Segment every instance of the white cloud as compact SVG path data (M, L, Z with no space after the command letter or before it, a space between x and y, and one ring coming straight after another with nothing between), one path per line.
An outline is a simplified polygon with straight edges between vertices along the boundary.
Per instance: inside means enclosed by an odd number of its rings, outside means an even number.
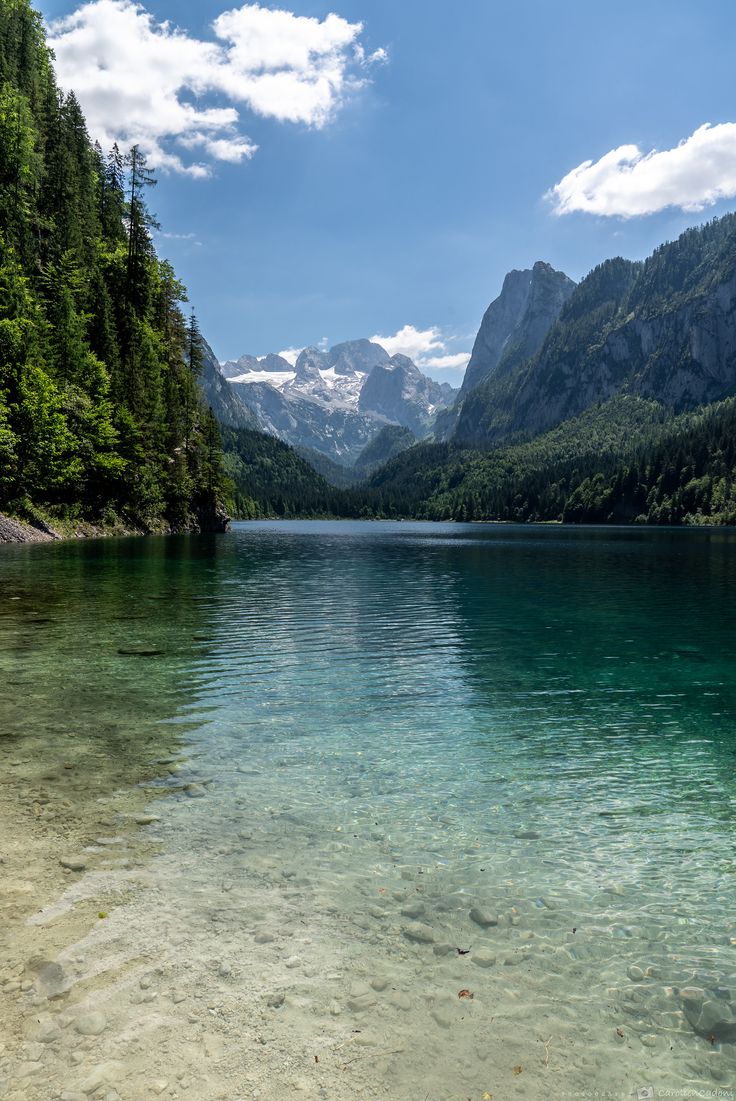
M359 40L364 27L332 13L322 20L248 3L219 15L212 26L217 41L201 41L167 22L160 23L136 0L90 0L69 16L50 24L50 43L55 53L59 84L76 92L85 112L92 135L107 149L116 139L123 147L139 143L154 167L185 172L198 178L210 174L208 163L184 163L181 149L199 149L212 160L238 163L253 156L258 147L238 130L240 118L236 103L261 116L316 127L326 126L347 95L364 85L367 68L386 59L385 51L379 49L367 57ZM211 106L201 101L207 95L225 96L230 106Z
M595 162L587 160L570 172L546 194L558 215L580 212L625 218L655 213L671 206L688 211L699 211L722 199L736 197L736 123L710 124L706 123L672 149L644 154L637 145L625 145L612 150Z
M294 366L303 348L288 348L279 352L278 355Z
M422 360L422 366L440 369L448 369L465 370L469 362L470 357L470 353L465 352L443 355L425 359Z
M380 344L390 355L403 354L413 359L417 359L431 351L444 351L445 347L439 328L433 327L426 330L419 330L408 324L391 336L376 335L370 338L372 342Z
M450 353L447 349L448 339L437 326L424 330L418 330L412 325L406 325L392 336L376 335L370 338L374 342L380 344L390 355L401 354L408 356L421 368L448 369L464 369L469 361L470 353Z

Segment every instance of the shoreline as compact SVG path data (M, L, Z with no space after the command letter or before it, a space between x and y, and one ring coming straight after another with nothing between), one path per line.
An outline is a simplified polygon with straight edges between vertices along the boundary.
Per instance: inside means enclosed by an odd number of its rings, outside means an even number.
M120 524L107 527L87 521L72 521L53 526L45 521L33 523L0 513L0 546L18 545L89 539L141 536L151 535L196 534L208 532L219 534L229 530L230 518L218 517L218 525L210 528L201 527L188 532L184 531L178 532L163 524L160 529L145 529L125 526Z

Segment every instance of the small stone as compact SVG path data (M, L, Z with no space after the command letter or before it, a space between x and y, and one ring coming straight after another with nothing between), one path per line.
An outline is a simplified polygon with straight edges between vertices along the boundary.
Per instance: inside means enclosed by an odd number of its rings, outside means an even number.
M384 992L388 985L388 981L385 977L381 976L382 977L375 977L372 979L370 984L373 989L378 992Z
M191 783L184 786L183 790L187 797L192 798L200 798L204 797L206 793L205 789L201 784L195 783Z
M255 934L254 940L256 944L267 944L275 942L275 936L267 932L259 932Z
M43 1068L43 1064L38 1061L26 1061L18 1063L14 1069L14 1076L20 1079L29 1078L41 1072Z
M103 1086L108 1086L113 1084L115 1079L119 1077L123 1072L123 1067L121 1063L117 1061L110 1061L96 1066L88 1077L81 1083L80 1088L83 1093L88 1095L94 1093Z
M518 839L533 840L541 839L541 833L531 829L522 829L514 833L514 837Z
M181 991L174 991L171 996L174 1004L180 1004L186 1000L187 995Z
M151 975L146 975L141 978L139 984L140 989L147 990L151 988L153 981Z
M701 1003L689 1000L684 1003L685 1014L694 1031L700 1035L709 1038L714 1037L716 1041L729 1042L736 1042L736 1018L729 1004L720 999L707 999Z
M476 924L482 927L493 927L498 925L498 915L483 907L477 906L471 909L469 915L471 920Z
M628 977L634 982L640 982L644 980L645 976L643 969L635 965L631 965L627 970Z
M142 826L146 826L160 822L160 818L155 815L142 814L135 817L135 823Z
M425 910L424 904L418 901L413 901L402 907L400 911L401 915L409 918L416 919L420 917L424 914Z
M442 957L449 955L455 950L454 946L446 942L438 943L433 945L433 952L435 956Z
M650 1048L654 1048L657 1043L657 1036L654 1034L645 1034L641 1036L641 1043L645 1046Z
M53 1017L47 1014L43 1014L31 1022L26 1031L28 1038L38 1043L45 1044L54 1042L59 1038L61 1034L57 1024Z
M431 1011L431 1015L436 1024L441 1028L448 1029L453 1025L452 1016L450 1012L442 1007L438 1007Z
M87 1036L98 1036L104 1031L107 1025L107 1021L104 1015L99 1012L94 1011L84 1014L78 1018L75 1024L75 1029L80 1035Z
M484 968L489 968L495 965L497 957L490 949L484 948L480 948L473 952L471 958L472 962L478 966Z
M40 992L50 1000L60 997L67 993L72 986L72 982L60 964L42 959L36 958L29 962L26 969L36 974Z
M302 964L301 959L297 956L291 956L284 961L284 966L288 969L295 969L299 968Z
M270 1008L279 1008L283 1006L285 1001L285 992L274 992L265 996L266 1006Z
M376 1005L376 999L373 991L367 983L356 981L351 985L347 1002L348 1008L353 1012L362 1012Z
M81 872L85 870L87 866L86 858L81 857L68 857L60 859L59 864L60 862L61 867L74 872Z
M418 922L413 922L402 928L403 935L409 940L416 943L423 943L428 944L434 942L434 934L432 930L428 925Z

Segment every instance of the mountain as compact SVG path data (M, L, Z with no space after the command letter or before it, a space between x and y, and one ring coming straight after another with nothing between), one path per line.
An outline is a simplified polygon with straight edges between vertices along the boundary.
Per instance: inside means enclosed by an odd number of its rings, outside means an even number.
M598 266L574 289L536 354L507 372L496 370L463 398L457 429L451 441L421 444L403 452L372 474L365 491L375 514L433 519L673 524L736 523L736 215L726 215L661 246L644 263L615 258Z
M376 365L367 376L360 391L358 407L363 413L381 418L407 428L417 436L424 436L430 430L434 416L438 410L446 407L456 394L448 384L441 384L425 376L410 358L398 353L384 363Z
M545 262L537 261L531 270L513 271L506 275L500 296L490 305L483 318L473 348L461 389L463 396L494 374L498 377L506 375L540 348L550 328L575 289L574 281Z
M237 394L220 371L220 366L209 344L203 338L202 343L202 368L201 383L205 398L220 425L233 428L243 428L257 430L261 427L255 414Z
M335 462L320 452L304 447L294 449L329 485L336 488L345 489L351 488L360 483L364 476L357 466L348 466Z
M495 373L464 398L453 439L460 444L487 447L521 435L536 435L621 392L655 400L678 412L716 401L736 392L736 215L729 215L684 233L679 239L661 246L642 264L616 258L599 265L575 288L537 354L507 374Z
M506 275L500 295L491 303L483 317L455 406L438 417L435 433L437 439L449 439L456 431L464 401L470 392L492 377L503 378L538 351L551 327L575 289L575 283L565 274L552 268L549 264L539 261L531 269L511 271Z
M457 391L426 377L409 358L400 355L390 356L382 346L362 339L341 343L327 350L310 347L302 350L293 366L280 356L270 355L260 359L247 355L221 365L221 372L236 396L251 409L262 428L298 448L320 453L332 461L348 466L356 461L365 447L386 424L404 426L417 436L425 436L431 431L437 412L451 403Z
M402 452L413 446L417 442L416 438L408 428L396 425L386 425L370 442L356 460L354 468L362 477L367 477L377 469Z

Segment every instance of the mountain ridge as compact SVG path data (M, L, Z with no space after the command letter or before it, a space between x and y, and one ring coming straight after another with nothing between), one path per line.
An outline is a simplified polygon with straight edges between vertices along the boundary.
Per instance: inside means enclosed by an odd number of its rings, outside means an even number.
M437 413L451 403L457 391L428 377L410 358L398 353L392 356L380 345L365 339L342 342L329 349L303 348L293 365L280 356L271 354L261 358L245 355L220 365L220 373L239 402L250 409L260 427L297 448L319 453L331 460L349 467L386 424L406 428L419 438L430 434Z

